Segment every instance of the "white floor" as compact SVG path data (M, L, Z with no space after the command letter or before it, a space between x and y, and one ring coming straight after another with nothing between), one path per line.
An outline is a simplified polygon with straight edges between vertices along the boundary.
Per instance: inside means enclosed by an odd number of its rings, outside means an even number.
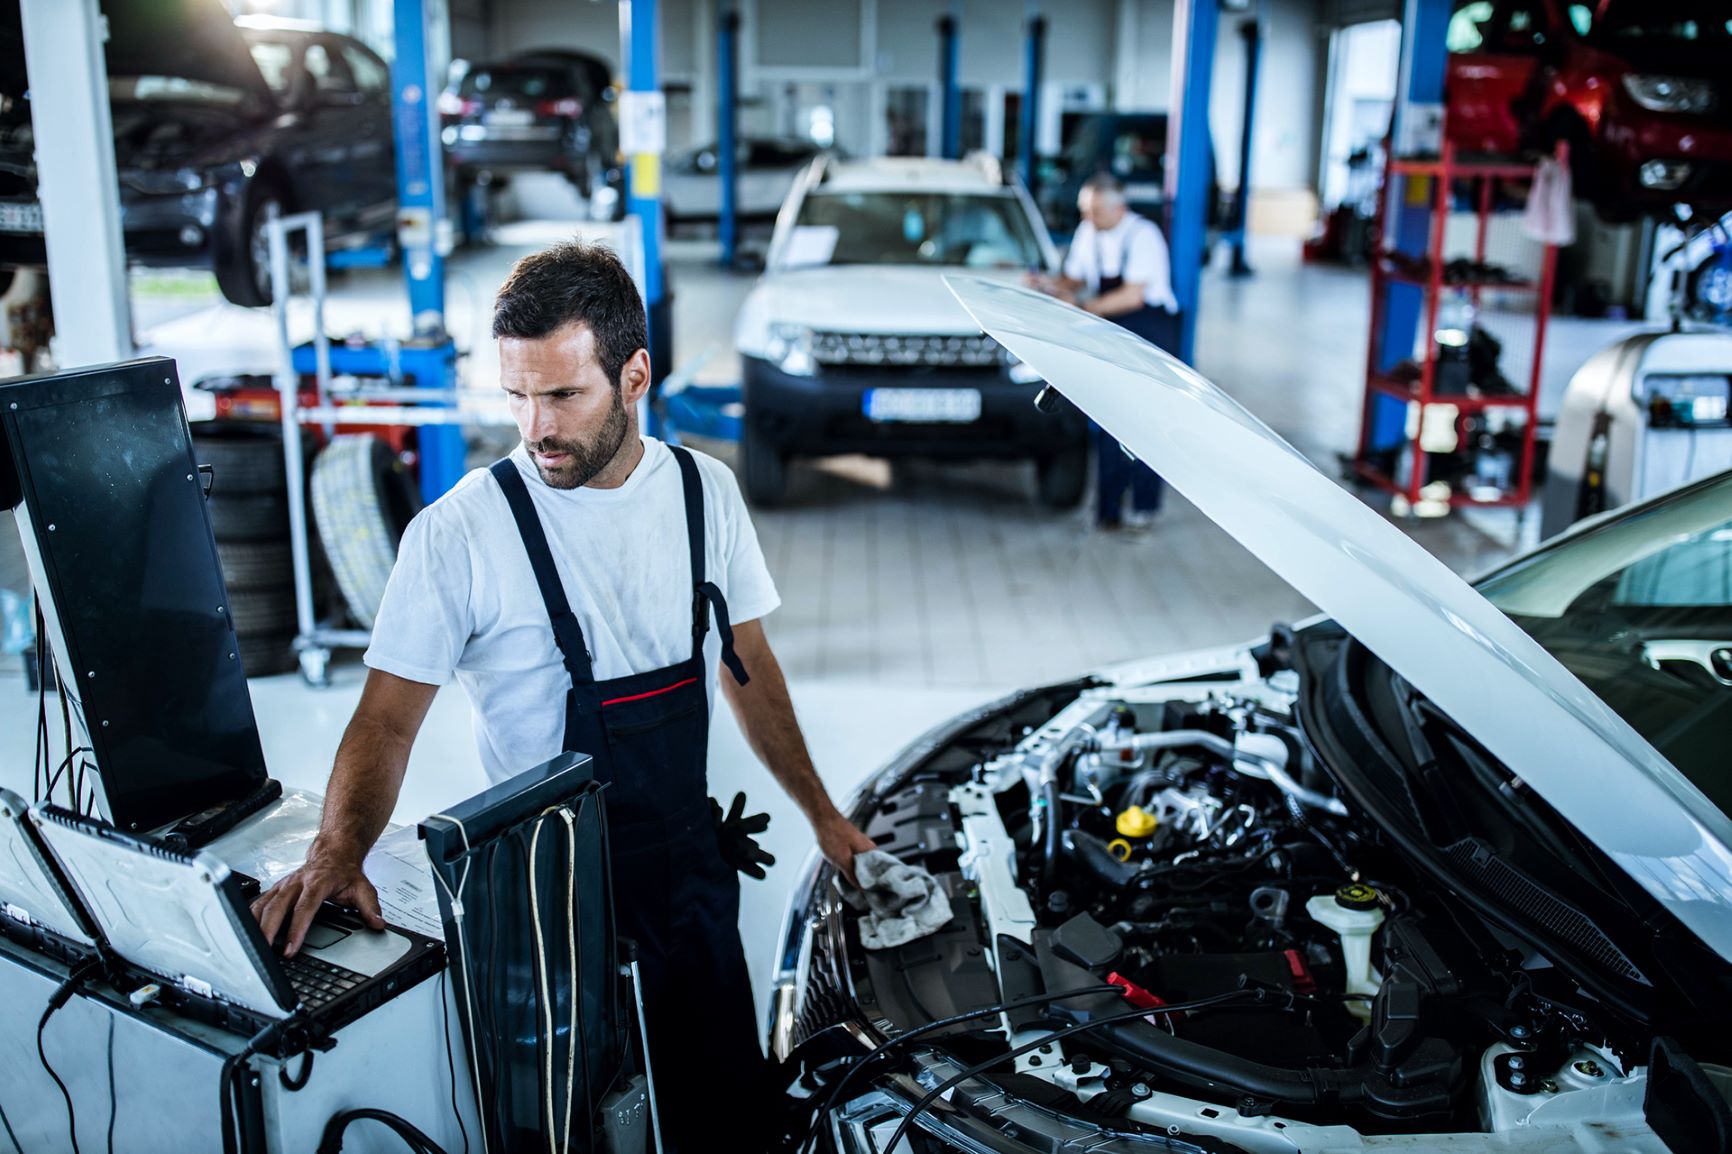
M1090 531L1086 515L1047 513L1033 504L1026 470L1005 465L896 467L855 458L797 468L792 508L756 515L757 526L785 605L765 623L784 665L819 770L838 799L929 725L1014 687L1062 677L1116 660L1242 640L1309 612L1309 605L1181 499L1173 498L1152 532L1108 538ZM1199 366L1332 475L1357 434L1368 296L1362 274L1302 265L1291 245L1254 248L1254 279L1207 276L1199 342ZM135 292L135 317L146 350L177 356L187 382L214 371L270 371L274 356L269 316L223 306L193 276L181 281L156 274ZM812 842L800 819L752 757L725 711L713 723L712 789L725 802L738 788L775 817L766 841L779 860L766 882L746 882L742 929L753 971L766 983L782 907ZM292 676L254 680L253 693L268 765L284 784L320 790L364 672L351 663L339 666L332 689L311 691ZM464 351L467 384L488 389L497 373L485 327L492 293L516 257L581 227L559 219L503 227L494 234L499 247L464 251L449 263L448 322ZM669 246L679 358L713 353L700 377L724 381L738 370L729 342L734 311L751 281L715 268L713 243L682 241ZM473 791L481 781L461 692L441 693L416 751L396 818L406 822ZM1473 573L1507 557L1524 534L1514 514L1402 523L1422 544L1459 571ZM404 333L409 318L396 271L354 273L334 285L332 332ZM23 691L15 660L0 661L0 785L29 790L36 700ZM1576 363L1629 327L1571 321L1554 327L1546 394L1555 398ZM0 587L23 588L19 558L9 530L0 533ZM727 460L731 446L702 445Z

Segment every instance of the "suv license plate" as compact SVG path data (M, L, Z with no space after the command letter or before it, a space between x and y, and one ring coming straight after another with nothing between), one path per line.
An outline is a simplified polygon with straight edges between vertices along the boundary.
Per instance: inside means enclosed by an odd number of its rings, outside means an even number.
M981 393L974 389L926 389L876 388L865 391L862 405L864 414L868 419L879 422L966 423L978 420L982 410Z
M484 122L490 126L512 127L530 125L535 117L529 109L504 109L488 112L484 117Z
M43 223L41 205L37 202L0 202L0 232L39 233L43 231Z

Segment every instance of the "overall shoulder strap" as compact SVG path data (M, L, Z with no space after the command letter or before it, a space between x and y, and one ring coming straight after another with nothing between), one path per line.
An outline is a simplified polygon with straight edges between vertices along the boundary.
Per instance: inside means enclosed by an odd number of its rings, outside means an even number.
M693 587L693 656L700 659L709 624L709 612L713 606L722 643L721 660L740 685L748 684L749 678L734 648L732 630L725 601L718 587L706 578L705 537L705 508L701 477L694 459L685 447L669 445L681 471Z
M502 489L524 545L566 669L575 685L591 682L593 678L592 666L580 624L571 609L561 581L540 519L534 508L528 489L515 462L507 456L490 465L491 473Z

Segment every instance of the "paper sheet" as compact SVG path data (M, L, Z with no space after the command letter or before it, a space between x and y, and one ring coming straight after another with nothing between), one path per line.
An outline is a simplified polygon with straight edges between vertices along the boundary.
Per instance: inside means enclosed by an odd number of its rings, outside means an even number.
M324 799L318 794L298 789L287 789L279 803L212 843L209 849L234 870L255 877L265 890L304 862L317 830ZM388 826L363 863L363 871L377 891L386 922L440 940L443 936L434 879L415 826Z

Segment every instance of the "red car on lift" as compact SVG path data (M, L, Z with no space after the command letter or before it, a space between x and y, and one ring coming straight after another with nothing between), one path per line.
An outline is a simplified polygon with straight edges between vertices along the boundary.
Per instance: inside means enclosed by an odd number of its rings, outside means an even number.
M1529 149L1548 151L1560 140L1570 144L1575 191L1609 220L1627 219L1684 204L1714 216L1732 207L1732 9L1722 0L1459 0L1448 30L1447 133L1459 152L1510 155Z

